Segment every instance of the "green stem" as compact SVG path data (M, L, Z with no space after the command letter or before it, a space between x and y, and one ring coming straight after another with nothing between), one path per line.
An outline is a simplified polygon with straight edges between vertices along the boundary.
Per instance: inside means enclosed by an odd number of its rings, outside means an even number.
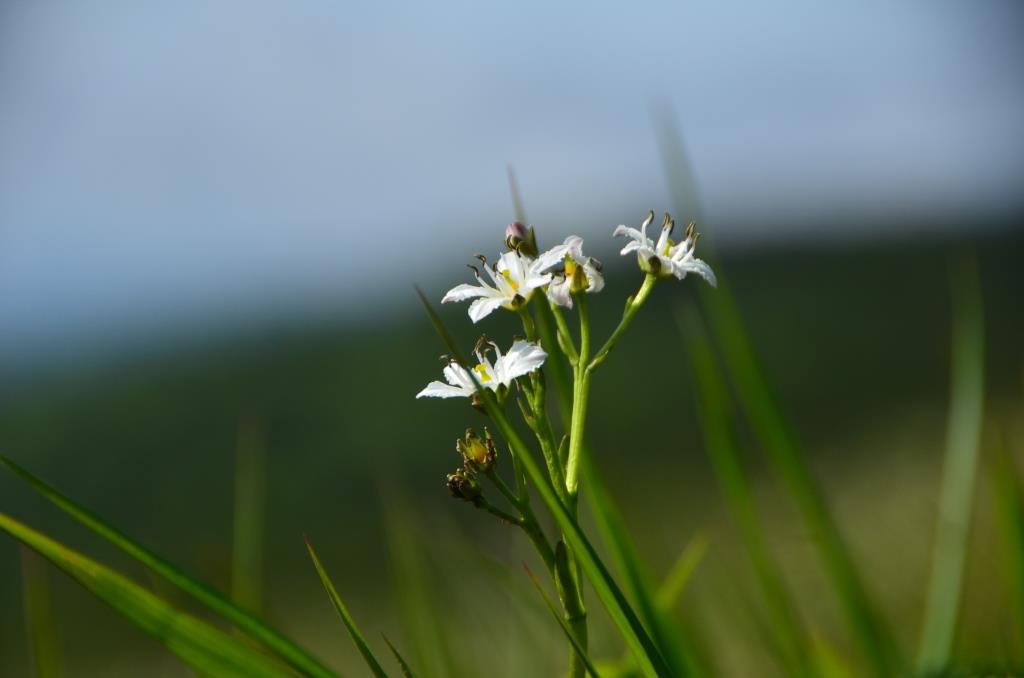
M552 576L556 576L555 567L555 554L536 518L529 501L529 497L527 493L517 496L493 469L484 474L499 491L520 513L520 518L511 517L511 523L522 528ZM478 506L504 519L508 514L493 507L481 497L479 501L485 506ZM504 516L494 512L498 511Z
M590 352L590 332L589 313L585 296L581 294L576 296L580 322L580 346L578 363L574 366L573 402L570 429L570 439L566 472L566 487L569 497L569 509L575 516L578 490L580 463L587 409L589 398L590 374L591 369L588 363Z
M521 526L523 521L520 517L517 517L491 504L481 496L476 498L473 502L474 507L488 512L495 516L501 520L515 526Z
M532 341L536 341L537 337L534 320L524 304L518 311L521 318L524 330L527 340Z
M627 330L633 318L652 291L657 278L654 274L647 273L643 283L637 293L628 300L622 318L610 337L596 354L588 366L588 371L594 369L606 359L609 352L613 349L623 333Z
M551 311L556 323L558 334L558 342L569 361L574 367L579 361L579 355L575 347L573 339L561 310L555 303L549 302Z

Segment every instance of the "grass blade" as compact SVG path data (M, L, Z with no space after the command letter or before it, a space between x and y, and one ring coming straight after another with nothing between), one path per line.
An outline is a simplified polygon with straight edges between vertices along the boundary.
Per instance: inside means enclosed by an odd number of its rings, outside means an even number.
M993 470L997 511L1006 558L1006 572L1014 603L1010 616L1015 622L1018 641L1018 652L1024 653L1024 489L1019 472L1010 454L1004 449L998 449L996 456L996 462Z
M306 545L317 572L337 612L358 650L371 670L377 678L387 678L387 674L383 669L367 644L362 634L338 594L331 580L322 565L310 541L306 538Z
M400 666L402 673L405 678L415 678L414 674L409 665L402 656L386 635L382 634L383 639L388 646L393 655L398 662Z
M5 456L0 455L0 462L10 468L34 489L74 519L142 564L253 638L261 642L292 666L306 674L320 678L324 678L336 675L303 649L224 596L178 569L154 553L71 500Z
M611 554L617 570L624 576L625 586L636 602L640 616L646 623L659 649L675 674L682 676L694 673L693 668L687 660L688 653L680 640L684 638L673 623L671 618L657 602L657 591L636 550L623 519L595 468L590 455L586 453L583 459L584 481L589 489L586 495L600 533Z
M944 671L949 663L957 621L968 542L982 424L984 393L984 333L981 294L976 262L967 259L951 275L953 298L953 323L951 361L951 400L932 561L932 568L925 608L925 620L918 657L918 669L923 675Z
M570 512L558 498L556 491L505 414L499 407L491 392L477 384L486 409L532 482L539 496L551 513L563 534L573 548L579 563L606 610L632 652L643 674L649 676L668 676L673 674L621 590L612 578L608 570ZM437 332L450 352L462 366L468 364L436 312L418 288L419 297Z
M284 666L246 646L239 640L189 615L177 610L125 577L77 552L70 549L0 512L0 528L54 564L141 629L158 640L200 674L206 675L273 678L292 675Z
M731 429L728 408L728 397L707 332L693 308L687 316L678 315L680 330L687 339L691 361L698 388L698 413L715 473L737 525L766 600L771 617L766 627L778 654L785 663L789 675L812 675L808 656L814 653L805 648L806 633L801 625L792 600L783 582L782 577L765 544L752 493Z
M719 287L715 295L704 295L715 330L715 335L743 410L761 446L792 497L810 532L817 537L814 541L845 612L856 640L876 676L891 676L894 672L894 644L884 623L872 607L846 544L816 483L812 477L803 453L777 405L760 368L747 334L723 276L719 276Z
M656 600L659 607L667 612L674 607L690 580L693 574L707 552L709 541L703 534L695 534L686 545L658 588L656 596Z
M26 546L21 546L21 563L26 629L29 640L31 658L35 676L39 678L54 678L62 673L55 626L50 599L48 575L44 561Z
M826 504L811 476L795 438L788 428L763 375L722 271L716 268L719 284L716 290L701 285L699 292L711 314L712 327L743 409L768 457L790 493L810 531L818 537L815 541L859 646L869 662L875 675L888 676L898 672L897 667L902 664L890 633L871 605L846 546ZM677 215L700 215L699 196L693 170L674 119L667 110L656 121L656 130L666 176Z
M545 604L574 648L586 667L587 671L595 678L600 678L600 674L584 648L565 619L529 568L524 565L527 575L542 598Z

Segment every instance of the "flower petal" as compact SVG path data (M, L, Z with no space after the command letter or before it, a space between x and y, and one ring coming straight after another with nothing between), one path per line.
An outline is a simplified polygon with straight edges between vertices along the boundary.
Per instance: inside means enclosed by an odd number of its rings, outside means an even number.
M541 273L545 272L559 265L563 262L565 256L569 249L565 244L557 245L546 251L540 254L531 266L531 272Z
M692 258L684 263L680 263L675 264L673 272L677 278L682 279L689 272L695 273L703 278L713 287L717 287L717 279L712 269L707 263L700 259Z
M547 297L555 304L569 309L573 308L573 303L571 295L571 281L567 280L563 275L551 281L547 289Z
M445 398L460 397L468 397L472 392L467 392L465 389L438 381L432 381L422 390L416 396L416 398L429 397Z
M460 284L447 292L441 300L442 303L459 302L478 297L484 296L488 293L483 286L468 284Z
M546 352L537 344L521 340L517 340L506 355L498 361L495 370L501 382L508 386L515 379L539 368L544 362L547 356Z
M504 304L508 300L503 297L496 296L494 297L484 297L474 300L470 305L468 311L468 315L474 323L478 322L485 317Z

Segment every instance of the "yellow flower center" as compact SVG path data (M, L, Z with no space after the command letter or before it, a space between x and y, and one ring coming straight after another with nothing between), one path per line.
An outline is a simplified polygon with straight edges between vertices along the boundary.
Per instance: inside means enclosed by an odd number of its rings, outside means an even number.
M512 279L509 271L505 270L506 271L502 271L502 275L511 287L513 291L518 291L519 285L517 282Z
M490 381L491 377L488 372L486 366L482 364L477 364L473 369L478 373L481 383L486 383Z
M577 266L576 262L568 256L565 259L565 276L567 279L571 279L575 273Z

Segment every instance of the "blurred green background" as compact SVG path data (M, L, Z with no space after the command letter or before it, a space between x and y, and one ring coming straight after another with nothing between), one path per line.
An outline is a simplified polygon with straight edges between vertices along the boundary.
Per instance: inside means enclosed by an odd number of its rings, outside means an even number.
M910 655L920 636L949 407L951 266L977 258L985 319L985 420L956 655L962 665L1022 670L1024 625L1010 601L1009 561L995 534L991 451L1001 448L1024 465L1023 163L1020 10L1008 2L965 9L841 4L828 11L790 2L740 18L708 6L476 9L448 2L435 8L272 7L146 9L102 6L0 7L0 42L7 50L0 81L0 247L0 450L186 570L245 601L333 666L358 676L360 660L330 607L302 544L308 534L373 646L385 631L427 675L556 675L564 669L565 645L519 566L535 562L523 536L445 495L444 476L458 465L453 441L484 418L463 403L413 400L414 393L440 374L442 346L414 299L414 281L434 300L467 276L472 253L496 254L513 211L505 165L514 164L543 247L578 232L606 266L608 288L592 303L597 338L606 336L641 276L610 237L613 226L683 202L681 221L694 217L732 290L770 382L805 449L873 597ZM659 579L695 535L710 545L675 612L703 640L722 675L774 675L776 662L764 645L756 582L712 472L696 412L694 380L675 312L701 303L691 280L660 286L595 382L590 430L597 461L646 562ZM173 656L61 574L47 570L60 654L68 675L189 675ZM772 550L812 629L845 656L856 653L808 533L761 455L753 435L740 427L740 439ZM191 604L49 506L7 472L0 473L0 509L124 571L185 607ZM0 676L29 672L18 545L0 537ZM518 331L509 313L472 327L463 308L443 308L444 318L467 349L482 332L499 339ZM593 655L614 660L623 649L591 595ZM258 557L232 581L240 541ZM664 118L683 131L685 151L658 132Z

